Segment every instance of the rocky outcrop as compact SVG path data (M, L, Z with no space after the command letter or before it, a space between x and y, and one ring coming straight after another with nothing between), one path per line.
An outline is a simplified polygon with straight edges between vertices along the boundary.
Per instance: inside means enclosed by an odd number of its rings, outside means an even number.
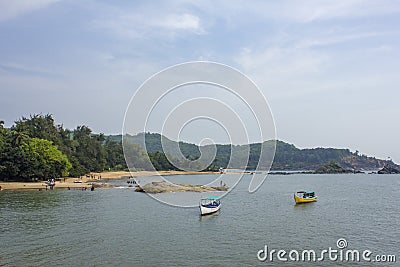
M112 188L116 186L110 184L104 183L92 183L92 186L95 188Z
M348 173L354 173L354 171L345 169L342 167L337 163L333 161L332 161L328 164L324 165L316 170L315 169L314 173L321 174L331 174Z
M203 192L222 191L226 191L230 188L227 185L221 186L210 187L202 185L182 184L175 184L163 181L159 181L161 182L153 182L146 184L142 186L137 186L135 190L138 192L155 193L179 192Z
M378 171L378 174L400 174L400 170L392 166L385 165L382 169Z

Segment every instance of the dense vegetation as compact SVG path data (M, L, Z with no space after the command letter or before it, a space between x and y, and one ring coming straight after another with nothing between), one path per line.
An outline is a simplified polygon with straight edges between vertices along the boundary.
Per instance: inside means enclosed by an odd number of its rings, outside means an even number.
M347 173L352 172L351 170L347 170L343 168L337 163L334 161L332 161L328 164L326 164L315 170L315 173L320 174L332 174L343 173Z
M93 134L90 128L86 126L79 126L73 130L66 129L61 125L56 125L51 114L43 115L32 115L28 118L23 117L19 120L9 129L4 128L4 122L0 120L0 179L7 180L22 180L26 181L41 180L68 176L77 177L92 172L99 172L109 170L128 170L127 161L129 166L135 166L130 170L178 170L168 160L165 154L152 147L148 154L137 144L127 142L124 147L128 155L125 161L121 137L117 138L112 136L108 137L103 134ZM196 145L187 144L191 147Z
M107 140L103 134L92 134L92 132L87 126L80 126L73 130L64 129L62 125L55 125L52 115L34 115L29 118L22 118L18 121L9 129L5 129L2 121L0 125L0 178L4 179L19 180L46 180L52 178L67 176L79 176L92 171L102 171L106 169L121 168L125 168L125 161L123 156L122 147L118 142L114 142Z
M314 170L332 161L336 162L345 169L376 169L381 168L386 164L396 165L394 163L378 159L364 155L359 155L358 151L353 153L348 149L324 148L300 149L291 144L280 141L276 141L276 151L274 160L272 166L272 170ZM243 155L247 155L246 150L250 151L247 169L255 169L258 163L262 145L260 142L248 145L217 145L217 155L210 168L227 167L229 162L232 149L236 151L243 151ZM151 153L164 151L161 144L161 138L165 138L164 145L169 146L175 142L155 133L145 133L145 143L147 150ZM178 142L184 156L188 158L195 158L199 156L199 147L193 144ZM125 136L125 138L131 142L140 145L143 149L144 145L141 143L144 133L133 136ZM264 149L272 146L272 141L267 141L263 143ZM118 135L110 137L116 141L121 140L121 135ZM230 166L233 167L244 167L242 166Z
M139 170L177 170L178 168L170 163L165 152L165 148L178 147L185 158L177 158L173 155L175 161L180 162L183 167L189 166L207 170L217 170L222 167L255 169L257 165L262 145L258 143L247 145L217 145L216 157L210 165L202 167L200 163L190 161L200 158L200 150L197 145L183 142L178 143L156 133L144 133L133 136L126 135L124 139L127 158L124 157L121 135L109 136L102 134L93 134L90 128L86 126L79 126L72 130L66 129L61 125L56 125L52 115L33 115L28 118L23 117L19 120L9 129L4 128L4 122L0 120L0 179L23 180L45 180L52 178L71 176L76 177L92 172L98 172L108 170L127 170L129 166ZM310 149L299 149L292 145L277 140L275 158L272 166L273 170L311 170L316 169L329 162L334 161L348 169L367 169L380 168L387 164L396 165L391 162L380 160L351 152L347 149L320 148ZM273 141L268 141L263 144L264 149L272 149ZM242 162L247 161L247 153L248 149L250 152L247 166L241 166ZM262 169L268 167L265 160L261 160ZM231 153L234 149L236 157L231 158ZM207 151L208 147L202 147L202 151ZM162 147L162 137L164 142Z

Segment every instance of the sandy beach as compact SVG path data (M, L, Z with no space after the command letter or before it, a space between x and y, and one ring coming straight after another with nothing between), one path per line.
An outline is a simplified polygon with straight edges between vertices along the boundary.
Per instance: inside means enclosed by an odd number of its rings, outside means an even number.
M160 175L178 175L201 174L213 174L216 172L196 172L174 171L162 171L158 172L154 171L145 171L131 172L120 171L118 172L111 172L91 173L81 177L82 178L71 178L73 177L60 178L60 181L56 181L54 189L68 189L68 187L72 189L81 188L85 187L89 189L93 182L106 182L111 179L120 179L124 177L140 177ZM40 190L38 189L46 190L46 184L43 180L39 182L0 182L1 190Z

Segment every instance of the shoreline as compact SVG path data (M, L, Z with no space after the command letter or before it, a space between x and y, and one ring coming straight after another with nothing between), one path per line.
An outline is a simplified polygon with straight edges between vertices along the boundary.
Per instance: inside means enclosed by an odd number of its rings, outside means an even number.
M126 178L131 177L135 178L136 177L157 176L164 175L193 175L212 174L216 174L220 172L196 172L174 171L141 171L135 172L119 171L116 172L108 172L92 173L77 178L69 177L61 178L57 181L55 183L54 189L63 189L67 190L68 188L72 189L83 188L91 189L92 183L105 183L109 180L114 180ZM46 185L46 181L32 182L17 182L12 181L8 182L0 182L1 190L46 190ZM49 189L48 185L47 189Z

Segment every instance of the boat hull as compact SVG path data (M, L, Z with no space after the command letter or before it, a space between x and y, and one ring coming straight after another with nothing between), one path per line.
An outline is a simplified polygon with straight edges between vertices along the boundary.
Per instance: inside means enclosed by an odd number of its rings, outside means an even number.
M317 200L317 196L310 198L304 198L300 197L295 194L294 195L294 199L296 203L296 204L300 204L307 203L316 202Z
M221 205L220 205L216 207L205 207L201 205L200 206L200 211L202 216L205 215L207 215L212 214L216 212L220 209Z

